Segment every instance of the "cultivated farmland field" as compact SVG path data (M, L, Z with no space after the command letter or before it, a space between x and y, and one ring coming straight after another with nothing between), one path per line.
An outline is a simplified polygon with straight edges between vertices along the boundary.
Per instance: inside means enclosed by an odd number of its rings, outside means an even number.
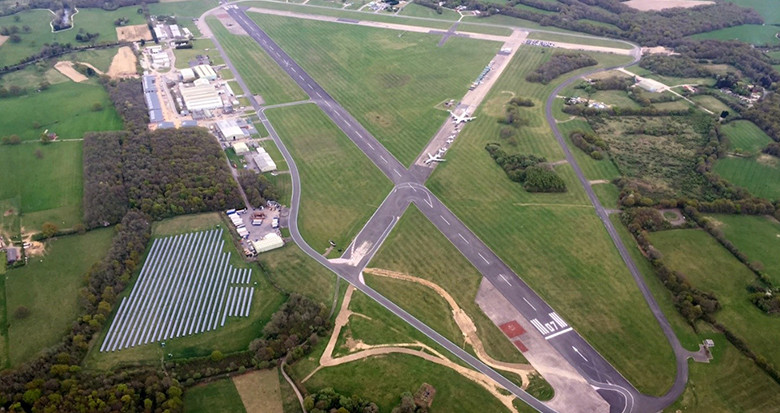
M780 255L776 253L780 250L780 224L772 218L760 216L716 214L710 216L715 222L726 237L730 241L742 252L748 256L751 261L760 261L764 267L764 271L774 284L780 284Z
M520 50L488 96L476 119L465 127L447 155L447 162L438 166L428 185L468 226L640 390L654 394L662 394L671 383L668 379L675 375L672 352L613 245L569 167L564 164L555 168L567 183L568 192L556 194L530 194L509 179L484 150L486 143L500 141L498 118L504 114L503 105L514 95L534 100L536 106L524 109L530 125L520 128L516 147L504 146L514 152L542 155L554 162L563 158L562 150L554 139L543 117L543 102L555 86L525 83L524 76L551 56L544 49L528 47ZM627 59L616 55L593 54L602 65L611 66Z
M251 17L294 59L404 164L409 165L447 117L448 113L433 107L448 99L460 99L471 83L499 49L500 43L454 37L441 47L437 47L440 36L406 32L400 37L398 31L337 24L250 13Z
M746 287L756 279L755 275L706 232L699 230L671 230L651 233L649 240L664 256L664 261L673 269L681 272L694 287L714 293L718 298L722 308L715 314L716 320L722 323L748 344L752 351L765 357L771 363L778 365L780 361L780 355L777 351L777 343L780 338L780 319L766 315L750 302Z
M411 205L385 241L369 265L371 267L401 272L431 281L449 292L475 323L488 354L501 361L524 363L525 359L512 343L484 314L474 301L477 293L482 276L419 211L415 206ZM372 287L452 341L463 345L463 336L452 317L452 311L448 304L429 288L415 283L383 277L365 275L368 284Z
M60 139L81 139L86 131L118 130L122 128L122 122L102 86L91 82L77 84L69 82L52 85L48 90L38 93L32 92L27 95L12 98L0 99L0 111L3 115L3 120L0 124L0 136L17 135L23 140L37 140L46 129L57 134ZM103 109L95 112L92 107L95 103L101 104Z
M751 155L760 153L763 148L773 140L770 137L753 123L745 120L738 120L727 124L722 127L721 132L730 140L730 149L742 153Z
M21 213L21 225L28 231L39 231L43 222L50 221L62 228L67 228L81 222L82 186L82 142L61 142L47 145L41 145L36 143L11 146L0 146L0 199L18 199L15 209ZM9 231L16 232L17 228L5 228Z
M26 266L7 272L5 298L9 322L8 333L9 342L8 357L11 365L17 365L30 359L39 351L58 342L81 312L79 302L79 290L84 284L84 277L90 267L104 257L110 246L113 233L113 229L97 229L82 235L74 235L57 238L46 242L46 254L41 257L31 257ZM21 305L30 309L30 316L20 320L12 315Z
M279 104L307 99L307 95L297 85L266 53L255 41L246 36L231 35L215 17L208 17L207 22L211 30L217 37L220 43L252 93L256 95L262 95L265 104ZM233 92L239 93L238 89Z
M713 170L719 175L735 185L748 189L753 195L773 200L780 199L780 159L765 154L761 154L756 157L750 158L724 158L717 161Z
M345 248L381 203L391 189L391 183L314 103L294 106L270 109L266 113L295 160L301 177L301 205L298 222L303 236L315 250L324 252L330 239L336 242L337 248ZM330 256L340 256L340 252L334 249Z

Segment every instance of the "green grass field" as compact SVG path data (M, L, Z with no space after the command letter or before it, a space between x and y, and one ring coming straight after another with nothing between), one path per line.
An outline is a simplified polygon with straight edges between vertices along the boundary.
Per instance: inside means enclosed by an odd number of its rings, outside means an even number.
M371 267L403 272L435 283L450 293L476 324L480 338L483 342L487 352L496 359L509 362L525 362L524 357L493 323L488 319L474 301L477 293L482 276L422 214L415 206L410 207L385 241L369 265ZM383 277L366 275L367 283L372 287L454 342L463 346L463 335L452 318L451 308L434 290L416 283Z
M80 139L86 131L122 130L122 122L102 86L92 82L78 84L71 82L52 85L49 89L39 93L33 92L27 95L10 98L0 99L0 111L3 115L3 121L0 125L0 136L15 134L26 140L37 140L46 129L57 134L60 139ZM103 109L96 112L91 107L96 103L102 104Z
M69 79L53 68L53 63L40 63L38 64L29 66L21 70L16 71L4 74L0 79L0 86L5 87L7 90L11 85L16 86L26 90L37 90L42 81L45 81L52 85L62 83L71 82Z
M99 229L80 235L73 235L60 238L46 242L46 254L42 257L31 257L26 266L8 272L5 286L8 317L9 357L10 365L16 365L30 359L41 350L58 342L80 313L79 296L78 291L84 284L84 277L90 267L104 256L110 246L113 229ZM30 311L30 315L26 318L19 320L12 316L19 306L26 306Z
M449 115L434 107L446 99L460 99L471 83L498 50L500 43L461 38L450 38L444 46L437 47L440 36L406 32L400 37L398 31L352 26L258 14L249 15L294 59L404 164L409 165Z
M185 23L188 18L196 18L201 16L206 11L219 5L218 0L189 0L187 1L168 1L148 4L149 13L153 15L159 15L176 16L179 24Z
M14 208L22 213L21 224L27 231L39 229L44 222L50 221L62 228L68 228L80 222L82 217L81 207L82 201L82 142L60 142L46 145L36 143L11 146L0 146L0 199L18 198L19 202ZM19 229L8 229L15 232Z
M717 161L713 170L719 175L734 184L747 189L754 195L772 200L776 200L780 199L780 160L769 155L762 154L752 158L738 158L730 157L721 159Z
M511 95L502 91L508 91L533 100L537 106L522 109L530 124L518 130L518 147L505 146L513 152L528 153L544 156L553 161L563 159L562 150L553 138L543 115L543 102L554 87L525 82L523 77L552 55L546 49L529 47L520 50L486 99L475 120L465 127L447 155L448 162L438 166L428 185L468 226L619 370L643 392L662 394L671 383L675 368L671 350L609 238L568 165L555 167L568 186L568 192L557 194L532 194L524 191L520 185L509 180L484 149L485 143L500 141L498 119ZM602 65L613 65L626 58L614 55L593 54ZM600 171L601 165L592 165L593 171Z
M440 19L456 21L460 18L459 14L453 10L449 9L443 8L441 14L430 8L413 3L409 3L397 14L404 16L409 16Z
M72 53L61 60L70 60L76 62L82 62L89 63L96 67L100 71L104 72L108 71L113 58L117 53L117 48L106 48L108 49L88 50Z
M276 104L303 100L307 99L307 95L297 85L265 52L255 41L246 36L238 36L230 34L215 17L208 17L207 22L230 59L253 94L262 96L266 104Z
M129 25L145 23L143 16L136 13L138 6L122 7L114 11L106 11L101 9L89 8L79 9L78 13L74 15L74 29L52 33L50 25L52 14L47 10L40 9L24 11L11 16L0 17L0 26L10 27L15 25L21 28L26 25L30 27L30 33L20 32L21 41L17 43L7 42L0 46L0 66L16 64L22 59L39 52L44 44L50 44L55 42L77 44L75 37L79 30L83 28L87 32L100 34L96 42L109 41L117 41L116 28L113 23L116 18L123 17L130 19ZM14 16L19 16L20 22L14 22Z
M700 95L690 98L695 102L699 104L705 108L710 110L719 115L722 111L731 111L731 109L724 103L715 97L708 95Z
M732 2L740 6L752 8L760 14L765 19L765 23L769 24L776 23L780 23L780 10L774 3L761 0L733 0Z
M586 153L572 144L569 135L575 131L594 132L588 122L581 118L577 118L569 121L563 122L558 124L559 129L566 139L577 162L582 169L586 177L591 180L611 180L620 177L620 173L608 154L601 160L595 160Z
M230 377L205 384L197 385L187 389L184 395L184 413L209 413L213 412L230 413L245 413L246 411L239 394Z
M282 248L261 254L258 258L261 265L272 284L288 292L295 292L304 295L329 307L332 305L336 282L336 275L309 257L296 245L291 243Z
M741 153L750 154L755 154L760 153L763 148L773 140L770 137L753 123L745 120L734 121L722 126L721 131L730 141L730 149Z
M689 38L700 40L706 39L725 40L723 41L733 40L739 40L748 43L758 45L775 45L780 44L780 40L775 36L780 31L780 27L769 25L741 25L739 26L731 27L694 35Z
M195 60L195 57L199 55L208 55L213 65L219 65L224 64L224 60L211 39L205 38L200 39L193 39L193 49L177 49L173 51L176 57L175 66L177 69L181 69L190 67L189 60ZM212 17L211 19L216 19Z
M599 39L568 35L564 34L541 32L531 32L528 36L529 39L534 39L566 43L583 44L629 50L634 49L631 45L623 42L605 39Z
M301 177L301 205L299 220L302 235L315 250L324 252L330 240L334 240L339 248L345 248L373 213L391 189L391 183L384 176L314 103L267 110L267 115L296 161ZM334 250L330 256L340 256L340 252Z
M771 218L760 216L736 215L728 215L719 214L710 216L720 225L718 227L730 241L753 261L761 262L764 267L764 271L774 284L780 284L780 257L777 253L780 248L780 224Z
M700 289L714 293L718 298L722 308L715 315L716 319L744 340L755 353L763 356L776 365L780 364L780 355L777 351L777 343L780 338L780 319L766 315L750 302L746 287L755 280L755 275L734 257L713 238L702 230L669 230L650 234L650 242L663 253L665 262L673 269L682 272L691 284Z
M225 354L246 349L250 341L257 337L272 315L284 301L285 297L273 287L257 265L246 263L236 249L229 231L225 231L222 236L225 243L224 251L231 252L229 263L237 268L252 268L250 283L257 283L249 317L229 318L224 326L210 332L166 340L164 351L157 342L109 353L100 353L99 349L105 337L109 324L108 322L93 344L85 359L86 367L98 369L107 369L126 364L159 362L160 358L169 353L173 354L173 359L205 356L218 349ZM212 228L219 224L224 229L230 224L217 213L187 215L156 222L153 227L153 235L156 238ZM132 290L132 285L136 281L140 267L129 284L119 297L128 295ZM115 311L110 318L114 317Z

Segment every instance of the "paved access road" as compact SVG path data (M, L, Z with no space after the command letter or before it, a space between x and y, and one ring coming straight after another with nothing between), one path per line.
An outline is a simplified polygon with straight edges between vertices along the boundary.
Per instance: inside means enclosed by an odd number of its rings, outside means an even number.
M562 138L551 115L551 103L559 90L572 82L574 78L557 88L547 101L547 117L565 151L568 161L575 169L598 213L670 341L678 359L678 374L672 390L662 398L652 398L641 394L502 261L422 184L427 175L412 174L326 92L237 6L228 4L226 11L298 84L395 185L391 192L339 260L327 260L309 246L301 236L296 222L300 198L300 179L293 159L261 108L251 99L263 122L289 164L293 185L289 224L292 238L307 254L351 283L385 307L472 366L495 380L537 410L550 411L549 407L538 401L469 354L364 284L361 272L410 203L414 203L478 270L493 283L521 314L529 320L553 347L593 385L616 412L657 411L671 404L681 393L687 380L687 353L680 345L640 276L619 237ZM223 51L227 62L243 89L250 95L246 86Z

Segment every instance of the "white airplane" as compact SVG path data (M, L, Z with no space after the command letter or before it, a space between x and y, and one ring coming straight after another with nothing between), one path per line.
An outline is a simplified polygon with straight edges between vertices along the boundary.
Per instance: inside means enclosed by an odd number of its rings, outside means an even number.
M454 112L450 111L448 111L451 115L453 119L453 123L456 125L462 123L468 122L474 119L476 118L474 117L470 117L467 111L464 111L462 115L458 116Z
M447 139L446 142L448 144L450 144L455 140L451 138L449 139Z
M434 162L443 162L446 160L440 157L442 156L438 153L435 155L428 154L428 159L423 162L427 165L430 164Z

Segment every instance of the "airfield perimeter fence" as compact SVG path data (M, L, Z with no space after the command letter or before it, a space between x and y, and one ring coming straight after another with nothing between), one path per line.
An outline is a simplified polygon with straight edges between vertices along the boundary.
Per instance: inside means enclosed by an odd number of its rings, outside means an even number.
M227 317L248 317L255 289L248 285L251 278L251 269L237 269L229 264L230 253L223 252L222 229L171 236L155 240L130 295L123 298L99 351L113 351L213 330L224 325Z

